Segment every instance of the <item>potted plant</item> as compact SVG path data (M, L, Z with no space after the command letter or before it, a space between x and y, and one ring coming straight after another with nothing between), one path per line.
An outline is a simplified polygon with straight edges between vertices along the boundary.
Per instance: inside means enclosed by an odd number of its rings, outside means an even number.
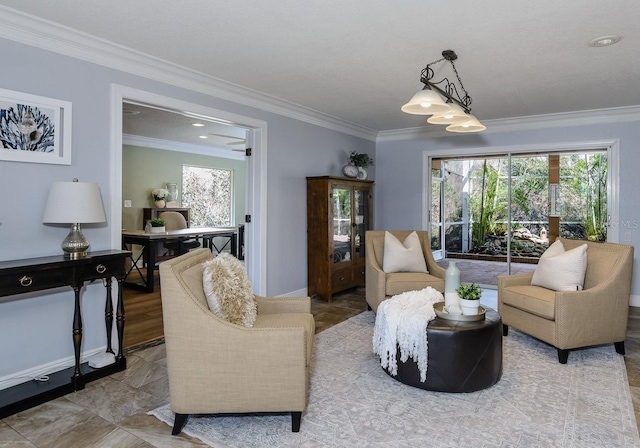
M151 224L150 233L164 233L166 230L165 226L166 222L164 219L156 218L149 221L150 226Z
M166 198L169 194L167 189L161 188L155 188L157 189L153 189L151 193L153 197L156 208L164 208L166 204Z
M348 177L352 177L360 179L367 179L367 173L364 168L369 165L373 165L373 160L368 154L364 153L360 154L354 151L352 151L349 156L349 164L343 167L343 174Z
M456 291L460 299L460 304L463 315L477 315L481 296L482 290L475 282L470 284L463 284L458 287Z

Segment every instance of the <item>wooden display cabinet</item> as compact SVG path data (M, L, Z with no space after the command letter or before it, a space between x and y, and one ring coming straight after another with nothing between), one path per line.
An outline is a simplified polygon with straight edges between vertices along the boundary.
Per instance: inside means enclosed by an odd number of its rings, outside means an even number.
M373 181L361 180L327 176L307 177L308 288L309 296L319 296L330 303L334 293L365 285L365 232L372 228Z

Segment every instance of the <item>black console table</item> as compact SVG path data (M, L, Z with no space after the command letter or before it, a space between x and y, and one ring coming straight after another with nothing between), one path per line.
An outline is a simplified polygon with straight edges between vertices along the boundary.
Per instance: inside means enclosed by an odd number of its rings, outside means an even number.
M126 359L123 353L123 342L125 315L122 293L122 285L126 274L125 263L130 255L129 251L120 250L92 251L84 258L73 260L58 256L6 261L0 261L0 297L10 296L67 286L73 288L75 299L72 333L75 359L75 365L71 368L50 374L47 381L41 382L32 380L0 391L0 419L71 392L84 389L86 383L126 369ZM107 340L106 352L116 355L114 363L98 369L91 368L87 363L80 364L81 347L83 330L80 306L80 292L86 281L103 280L106 287L105 319ZM118 340L117 355L113 350L111 341L114 312L112 298L112 277L118 282L118 294L116 308L116 328Z

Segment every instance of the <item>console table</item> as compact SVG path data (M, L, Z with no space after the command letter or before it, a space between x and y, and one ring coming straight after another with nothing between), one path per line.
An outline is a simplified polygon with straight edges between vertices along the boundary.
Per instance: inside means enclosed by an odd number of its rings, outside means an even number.
M125 263L131 252L120 250L92 251L84 258L72 260L62 255L47 257L5 261L0 261L0 297L10 296L67 286L73 289L75 296L72 335L74 349L75 363L73 367L47 375L49 379L43 382L29 381L0 391L0 419L69 393L84 389L86 383L126 369L126 359L123 352L123 342L125 315L122 293L122 284L126 274ZM103 280L106 287L105 321L107 340L107 352L115 355L115 363L98 369L91 368L87 363L80 363L80 359L83 330L80 306L80 292L86 281ZM112 299L112 277L118 281L118 294L116 308L116 328L118 340L117 354L113 351L111 341L114 309Z

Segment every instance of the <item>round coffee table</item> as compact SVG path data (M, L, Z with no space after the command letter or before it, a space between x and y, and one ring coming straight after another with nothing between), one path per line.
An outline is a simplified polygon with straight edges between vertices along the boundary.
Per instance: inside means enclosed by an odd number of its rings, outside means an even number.
M472 392L488 388L500 380L502 373L502 322L498 312L486 307L485 319L471 322L448 320L437 317L427 325L428 357L427 377L425 382L420 382L420 373L416 362L411 357L403 364L399 348L397 354L398 374L392 377L388 370L384 369L391 377L403 383L426 390L448 392Z

